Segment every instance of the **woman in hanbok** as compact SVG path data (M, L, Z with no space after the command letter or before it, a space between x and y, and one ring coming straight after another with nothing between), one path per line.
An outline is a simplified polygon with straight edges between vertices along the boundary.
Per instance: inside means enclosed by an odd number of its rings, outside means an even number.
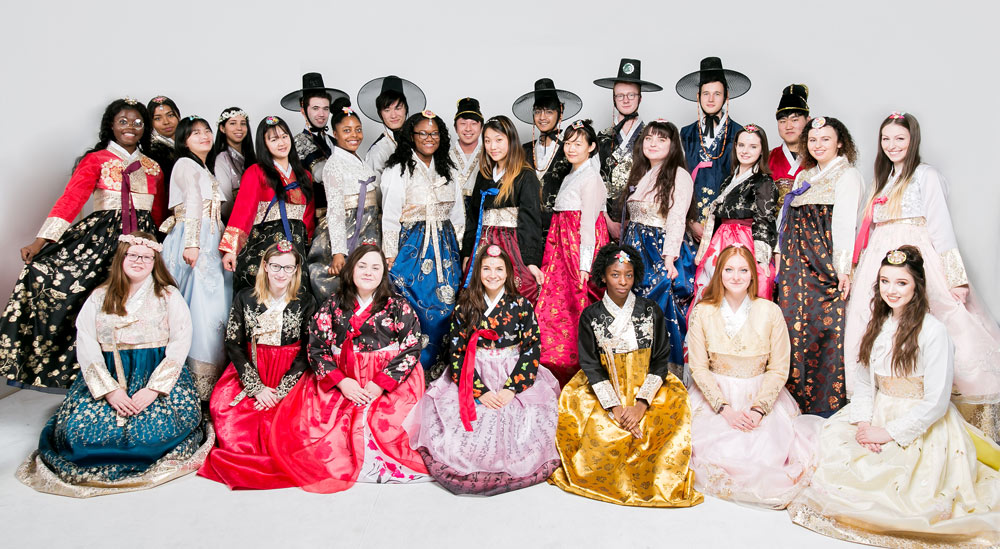
M475 260L475 255L489 244L497 244L511 259L515 269L509 273L518 289L518 293L534 303L543 279L541 268L543 247L540 205L540 190L537 177L525 160L524 149L517 144L517 132L511 120L504 116L495 116L487 121L482 132L483 152L479 171L471 197L472 208L467 210L462 250L464 269ZM468 273L465 278L466 286L474 274Z
M453 164L450 158L448 130L442 119L430 111L426 110L410 117L399 132L399 145L388 161L380 182L383 195L382 232L384 249L390 268L389 277L400 293L410 304L418 316L425 343L421 356L422 367L427 371L437 362L459 287L461 270L457 234L463 234L465 220L464 203L460 185L453 178Z
M777 302L783 311L791 337L792 366L787 386L803 412L828 417L846 404L844 333L845 308L851 285L851 248L854 239L859 201L863 183L861 174L854 165L857 155L855 144L844 124L832 117L819 117L811 120L803 136L805 153L802 157L803 170L798 174L791 190L785 196L779 219Z
M470 284L461 294L451 326L449 367L447 373L435 381L404 423L409 434L411 446L419 451L432 478L454 494L495 495L544 482L560 464L554 442L557 418L559 384L549 371L539 365L539 338L533 308L527 299L519 295L513 279L514 265L509 256L499 245L490 244L475 257Z
M325 301L338 287L340 273L350 252L361 243L381 244L381 209L378 198L378 176L361 158L357 152L364 137L361 121L346 99L339 98L334 102L329 121L334 137L334 145L331 156L327 159L322 174L328 206L326 210L326 234L317 234L307 260L310 282L318 302Z
M175 102L168 97L161 95L153 98L147 103L146 108L151 120L150 148L148 150L148 155L159 164L164 175L162 191L166 196L173 166L177 158L175 147L175 135L181 116L180 111ZM160 217L166 218L167 214L165 210L158 213Z
M16 471L17 478L37 491L80 498L147 489L198 470L214 440L210 427L206 437L201 425L201 407L190 372L183 366L193 334L188 308L161 259L162 246L147 232L137 231L117 238L117 246L107 280L89 296L77 318L77 356L82 368L53 417L48 422L40 435L39 447Z
M144 106L132 99L117 99L107 106L101 119L98 142L79 160L65 189L45 220L35 240L20 250L21 258L25 263L0 322L0 372L10 385L27 388L64 390L69 387L78 374L78 362L75 357L76 333L73 327L77 316L89 294L107 277L120 235L135 231L154 232L162 219L156 212L165 210L166 197L160 166L143 152L149 150L150 119ZM74 222L91 198L94 212Z
M315 204L313 200L312 181L308 171L301 165L287 123L279 117L268 116L259 123L256 132L256 163L245 170L230 220L223 235L219 250L224 253L223 264L226 270L234 272L233 294L254 286L261 258L268 247L283 240L291 241L300 257L304 257L315 226ZM302 272L301 292L309 292L308 277Z
M193 376L200 399L207 402L226 364L223 337L231 303L232 273L223 269L218 247L222 237L221 204L225 199L211 170L212 132L207 120L190 115L181 120L176 132L178 157L171 175L169 205L174 214L161 227L161 231L167 233L164 243L164 260L190 310L192 321L192 340L186 363Z
M780 307L756 293L758 280L754 254L744 244L736 243L723 249L717 256L718 264L700 302L692 311L687 339L690 370L693 381L688 387L692 421L692 465L698 490L720 498L778 509L784 508L806 484L815 465L815 445L822 418L801 414L795 401L785 387L789 370L789 335Z
M600 298L600 290L590 276L591 265L598 249L609 241L606 216L602 215L606 208L606 188L601 178L597 153L597 136L589 120L574 122L566 131L563 137L564 154L574 168L563 181L554 203L554 213L546 242L542 264L543 284L536 307L541 337L541 363L559 379L561 385L565 385L579 369L579 359L577 346L577 332L581 313L589 305Z
M871 317L871 299L880 261L888 251L905 244L916 246L924 257L930 313L944 324L955 347L954 365L955 389L952 400L966 419L1000 442L1000 330L971 288L957 243L947 203L947 184L940 172L920 160L920 126L913 114L894 112L883 121L879 129L880 144L875 163L875 180L855 249L855 288L847 307L845 346L848 365L854 365L864 329ZM848 394L852 394L863 372L849 368L846 373Z
M595 279L607 287L604 297L587 308L580 319L580 370L564 388L559 399L559 417L555 442L563 465L554 472L549 482L569 492L589 498L621 505L648 507L688 507L701 503L704 497L694 489L694 473L689 467L691 451L691 421L687 392L679 379L668 371L669 347L663 316L655 302L631 292L635 280L642 280L643 260L634 248L611 243L601 249L594 261Z
M971 547L994 548L1000 546L1000 446L965 421L950 400L953 381L953 348L945 325L931 315L923 257L916 247L907 245L888 252L882 259L872 299L872 316L862 337L858 358L859 374L852 401L824 424L820 435L819 464L809 487L788 507L794 522L825 535L854 542L887 547Z
M238 107L230 107L221 112L217 122L218 126L214 149L215 159L214 172L219 183L220 191L225 198L222 207L222 221L226 224L232 211L243 173L246 168L256 163L256 159L249 117L245 111Z
M348 489L357 482L400 483L428 480L427 471L419 454L412 448L402 422L424 394L424 374L419 362L420 346L420 326L416 315L406 300L394 292L388 278L385 257L377 246L362 243L348 256L337 292L321 307L311 321L308 352L311 369L284 400L276 412L269 440L270 453L296 484L311 492L331 493Z
M283 241L269 247L262 258L254 288L244 289L236 296L226 330L225 348L232 361L215 387L209 407L213 424L217 432L217 444L199 471L199 475L225 484L231 489L268 489L295 486L293 480L283 472L269 453L268 443L276 410L308 368L307 352L308 328L316 309L315 301L309 293L298 293L302 260L290 242Z
M670 371L681 378L684 363L683 344L687 326L688 305L693 292L694 262L692 248L683 240L693 189L693 182L687 171L679 133L674 123L660 119L646 125L636 140L637 146L630 163L632 167L622 193L615 202L620 206L624 201L625 209L620 218L625 225L622 243L639 250L643 263L644 278L635 280L634 290L637 295L655 301L663 313L670 346Z
M754 252L757 275L757 296L768 300L772 298L773 285L772 252L777 244L776 215L777 190L770 175L768 142L765 131L754 124L747 124L736 133L732 171L721 184L719 194L708 206L703 235L696 258L697 266L695 278L695 305L713 277L720 252L730 245L738 243Z
M426 101L425 95L417 85L410 81L393 75L373 79L365 84L358 92L357 101L360 110L370 119L383 125L383 132L370 147L365 157L365 165L380 177L390 157L396 150L402 128L411 112L420 112L425 109ZM441 132L448 131L442 127Z

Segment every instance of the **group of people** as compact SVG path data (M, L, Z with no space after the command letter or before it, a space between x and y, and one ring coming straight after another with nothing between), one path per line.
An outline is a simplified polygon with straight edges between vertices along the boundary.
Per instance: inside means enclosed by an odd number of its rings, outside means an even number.
M544 77L512 104L513 117L531 126L532 139L521 145L515 122L503 114L485 118L476 99L460 98L451 128L430 109L418 85L397 76L376 77L351 98L312 72L280 104L305 118L298 134L283 117L266 116L252 133L249 114L237 107L226 108L215 122L182 113L168 97L115 100L104 111L97 144L83 155L35 241L20 250L25 266L0 322L0 370L14 386L68 392L17 477L39 491L82 497L148 488L193 471L238 490L296 487L323 494L345 490L357 482L398 483L434 480L456 494L494 495L547 481L573 494L626 506L692 507L709 495L789 511L795 523L841 539L903 547L917 540L987 546L1000 542L1000 330L971 292L952 227L943 176L920 160L920 126L912 113L894 112L881 121L874 179L867 198L851 133L836 117L810 115L806 85L785 87L775 112L782 144L772 150L761 126L733 121L729 102L750 90L750 79L711 56L675 84L678 95L697 104L698 119L681 129L663 118L645 122L637 114L643 95L663 88L641 78L640 60L622 58L616 75L593 82L612 91L613 127L599 131L579 114L583 100ZM362 155L363 116L383 126L377 141ZM91 198L95 213L74 221Z

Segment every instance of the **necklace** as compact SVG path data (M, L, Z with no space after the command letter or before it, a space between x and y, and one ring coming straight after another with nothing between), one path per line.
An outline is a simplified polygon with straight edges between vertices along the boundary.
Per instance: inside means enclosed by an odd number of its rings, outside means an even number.
M537 156L534 152L534 144L536 143L535 136L535 130L536 126L532 125L532 146L533 166L536 172L541 172L542 176L546 174L550 166L557 154L557 150L552 153L545 165L541 170L538 169L537 160ZM553 139L552 140L558 147L558 142Z

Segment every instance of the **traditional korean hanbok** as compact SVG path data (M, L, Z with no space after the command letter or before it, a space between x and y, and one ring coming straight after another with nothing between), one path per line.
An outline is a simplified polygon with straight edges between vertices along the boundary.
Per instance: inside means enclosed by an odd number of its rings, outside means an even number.
M370 147L365 157L365 163L371 171L375 172L380 177L389 158L397 147L397 143L393 131L385 127L383 132Z
M76 317L91 291L107 278L120 235L138 230L153 233L162 218L152 213L165 210L166 194L157 192L162 186L162 174L158 164L138 150L130 153L112 140L106 149L86 154L79 162L63 193L53 207L37 236L51 241L22 269L0 321L0 371L10 385L43 390L48 389L63 390L69 387L78 374L78 362L75 355L76 333L74 326ZM73 223L91 197L94 211L78 222Z
M843 336L846 304L837 288L839 275L850 275L851 255L862 183L861 173L843 157L839 156L822 169L816 166L797 175L794 189L787 194L779 220L779 250L782 255L778 274L777 301L785 316L791 338L791 371L787 385L803 413L828 413L838 410L846 403Z
M782 145L771 150L768 159L769 167L777 194L777 200L774 215L776 216L785 196L791 189L796 177L801 170L801 156L794 153L789 149L786 143L782 143Z
M451 349L448 372L433 382L427 392L410 414L404 424L410 436L410 445L420 453L432 477L451 492L457 494L495 495L544 482L560 464L554 441L556 428L559 384L552 374L538 364L539 346L538 330L532 307L525 297L501 294L491 303L487 297L487 309L475 333L467 334L453 319L449 336ZM493 410L479 403L479 397L486 392L507 389L515 393L514 399L501 409Z
M381 221L377 175L357 155L338 146L334 146L332 155L325 163L323 170L323 185L326 189L327 207L325 218L318 228L310 253L308 264L309 276L314 295L322 302L338 289L340 278L329 274L327 270L335 254L349 255L358 245L366 242L381 245Z
M688 387L692 421L692 451L691 466L695 473L695 485L700 491L720 498L779 509L784 507L807 485L815 464L815 449L818 432L823 420L817 416L801 415L795 401L785 387L789 369L789 334L780 308L769 300L746 298L734 312L724 298L720 304L699 304L693 309L688 330L688 356L693 383ZM757 427L747 433L733 428L719 412L727 404L735 411L758 410L764 415Z
M90 295L77 318L77 357L81 364L81 375L76 378L61 405L42 431L38 449L16 471L17 478L38 491L80 498L139 490L153 487L197 470L215 441L210 427L203 432L201 407L190 372L184 367L192 332L187 306L176 287L165 288L162 295L156 295L154 280L150 276L126 302L126 316L101 312L107 288L101 286ZM160 395L137 416L121 417L104 397L120 387L131 396L145 387Z
M688 310L694 287L694 256L689 245L684 240L687 213L692 195L693 183L686 170L677 169L672 196L672 204L665 218L660 213L660 205L656 197L655 181L660 171L658 167L648 171L640 180L626 202L627 212L626 220L627 224L621 242L637 249L643 259L644 279L635 282L633 290L637 295L651 299L659 305L664 314L670 349L670 371L681 379L684 363L683 344L686 331ZM672 281L667 275L667 260L675 257L673 264L679 274Z
M741 125L732 120L724 109L719 114L719 120L710 130L706 125L704 118L682 128L680 134L689 170L692 176L694 187L692 202L696 212L695 220L703 225L708 214L707 208L717 197L721 189L721 184L731 171L732 153L737 133L742 129Z
M461 268L458 242L456 236L464 231L465 215L461 188L454 180L437 174L433 159L428 167L414 154L412 171L404 165L396 165L383 171L381 181L383 196L382 228L384 254L389 258L395 258L389 274L395 286L408 301L419 318L421 330L427 340L420 357L423 368L428 371L436 362L446 333L460 283Z
M586 307L599 299L601 294L593 278L585 284L580 284L580 271L589 272L596 253L609 239L606 220L601 214L606 209L606 189L600 175L598 162L596 156L579 168L564 178L554 205L555 212L546 242L542 264L545 280L538 299L537 312L541 336L541 363L553 373L562 385L566 384L579 369L577 334L580 316Z
M569 492L589 498L621 505L649 507L688 507L701 503L704 497L694 489L694 472L688 467L691 451L691 420L686 391L680 380L668 371L669 351L662 313L653 301L630 294L621 309L607 296L587 308L580 320L580 351L581 369L563 390L559 400L559 415L556 443L562 464L548 481ZM640 423L643 438L635 438L632 433L621 428L610 412L616 405L631 406L641 399L649 405Z
M199 475L225 484L232 489L268 489L289 487L297 485L271 456L268 444L276 411L284 402L284 398L299 381L308 367L307 351L308 327L316 308L312 295L304 294L288 302L282 297L261 302L253 294L253 289L244 289L236 296L226 330L225 348L232 360L216 386L210 402L211 417L217 433L217 444L199 471ZM280 400L279 405L267 410L255 409L255 396L265 388L273 389Z
M598 147L601 164L601 174L607 189L607 212L614 221L622 222L622 213L619 201L627 184L633 163L633 152L636 143L645 126L644 122L635 114L625 117L616 112L614 121L615 125L605 129L598 134ZM629 131L624 130L630 120L634 120Z
M189 158L181 158L175 164L171 175L169 204L174 214L161 227L161 231L167 234L164 244L163 259L190 309L192 322L192 340L186 363L194 378L196 389L201 400L207 401L226 364L223 342L225 328L231 304L233 274L223 269L219 246L224 228L221 222L221 203L224 199L216 179L208 170ZM182 257L186 248L199 248L199 255L194 267L189 266Z
M219 250L224 253L237 253L237 262L233 283L234 295L246 288L253 288L263 253L272 245L283 240L291 241L299 257L305 257L315 224L315 206L313 200L307 200L289 164L287 172L276 164L285 192L285 199L278 198L259 165L255 164L245 171L229 223L223 235ZM303 268L301 291L309 292L308 276Z
M499 202L497 196L504 173L496 170L491 179L479 174L470 199L475 209L467 210L462 252L463 257L469 258L467 269L473 265L476 253L488 244L496 244L509 255L515 271L509 275L514 277L520 294L534 303L538 295L539 288L527 265L539 267L542 263L543 245L540 204L539 185L533 170L523 169L515 180L510 196ZM471 279L467 273L463 286Z
M858 377L852 401L824 424L820 436L820 462L810 485L788 508L793 521L822 534L858 543L897 548L922 547L1000 547L1000 452L1000 448L964 420L950 400L953 380L952 346L945 326L931 315L926 315L920 332L917 364L913 372L904 377L893 374L892 352L897 323L892 317L886 320L871 349L871 367ZM876 454L855 441L860 421L886 429L892 438Z
M411 446L402 422L424 394L424 376L418 360L420 351L420 329L417 317L405 299L393 295L381 310L372 311L372 302L343 307L336 296L324 304L313 318L310 328L309 357L311 369L278 407L270 435L270 451L281 467L298 485L311 492L332 493L350 488L355 482L398 483L428 480L427 471L420 456ZM356 406L335 386L346 377L356 380L362 388L371 381L385 391L367 406Z
M223 223L228 223L240 185L245 166L245 158L243 154L228 146L216 156L214 168L214 172L219 185L219 191L224 199L221 206L221 215Z
M455 179L461 186L464 199L464 205L467 212L476 208L478 204L473 204L471 197L477 180L480 168L480 157L482 149L482 141L478 141L476 147L472 153L466 154L457 140L452 141L449 155L456 167L454 171Z
M757 296L770 300L772 296L774 275L771 265L772 254L777 242L776 218L777 214L775 185L770 176L759 172L755 168L738 175L730 175L722 184L720 193L709 205L702 239L696 257L697 266L695 278L695 303L700 300L714 273L719 255L728 246L738 244L750 250L754 256L758 282Z
M899 212L892 212L886 203L889 195L898 189L900 182L893 176L874 202L871 219L874 224L874 230L855 271L847 313L845 344L848 365L854 365L863 333L871 316L871 301L881 262L888 252L905 244L918 247L923 255L930 312L947 327L949 336L955 345L953 402L967 419L996 440L1000 440L1000 354L1000 331L975 293L971 291L964 305L949 293L952 288L969 283L955 236L947 204L945 181L938 171L929 165L921 164L900 199ZM846 376L848 394L852 394L863 372L848 368ZM863 225L860 240L868 238L868 226ZM862 249L860 241L855 247L857 254Z
M541 200L540 205L542 221L543 240L547 235L554 212L555 201L566 175L570 173L572 167L564 154L562 141L558 138L550 140L548 145L542 145L539 139L522 144L528 165L533 167L541 189Z

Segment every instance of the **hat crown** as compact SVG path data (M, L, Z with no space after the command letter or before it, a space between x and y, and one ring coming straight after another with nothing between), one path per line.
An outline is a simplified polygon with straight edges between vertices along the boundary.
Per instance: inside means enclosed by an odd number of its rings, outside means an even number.
M641 61L637 59L621 58L619 68L618 77L622 78L641 79Z
M555 91L556 89L554 82L551 78L541 78L536 81L534 85L534 89L537 93L537 91Z
M381 88L381 93L384 93L388 91L393 91L403 94L403 89L402 80L398 76L392 75L384 77Z
M717 70L721 71L723 68L721 58L712 56L714 57L707 57L701 60L700 67L700 71L708 71Z
M457 104L458 111L471 111L480 112L480 104L478 100L470 97L466 97L459 100Z
M302 75L302 90L315 89L326 89L322 75L316 72L312 72Z

